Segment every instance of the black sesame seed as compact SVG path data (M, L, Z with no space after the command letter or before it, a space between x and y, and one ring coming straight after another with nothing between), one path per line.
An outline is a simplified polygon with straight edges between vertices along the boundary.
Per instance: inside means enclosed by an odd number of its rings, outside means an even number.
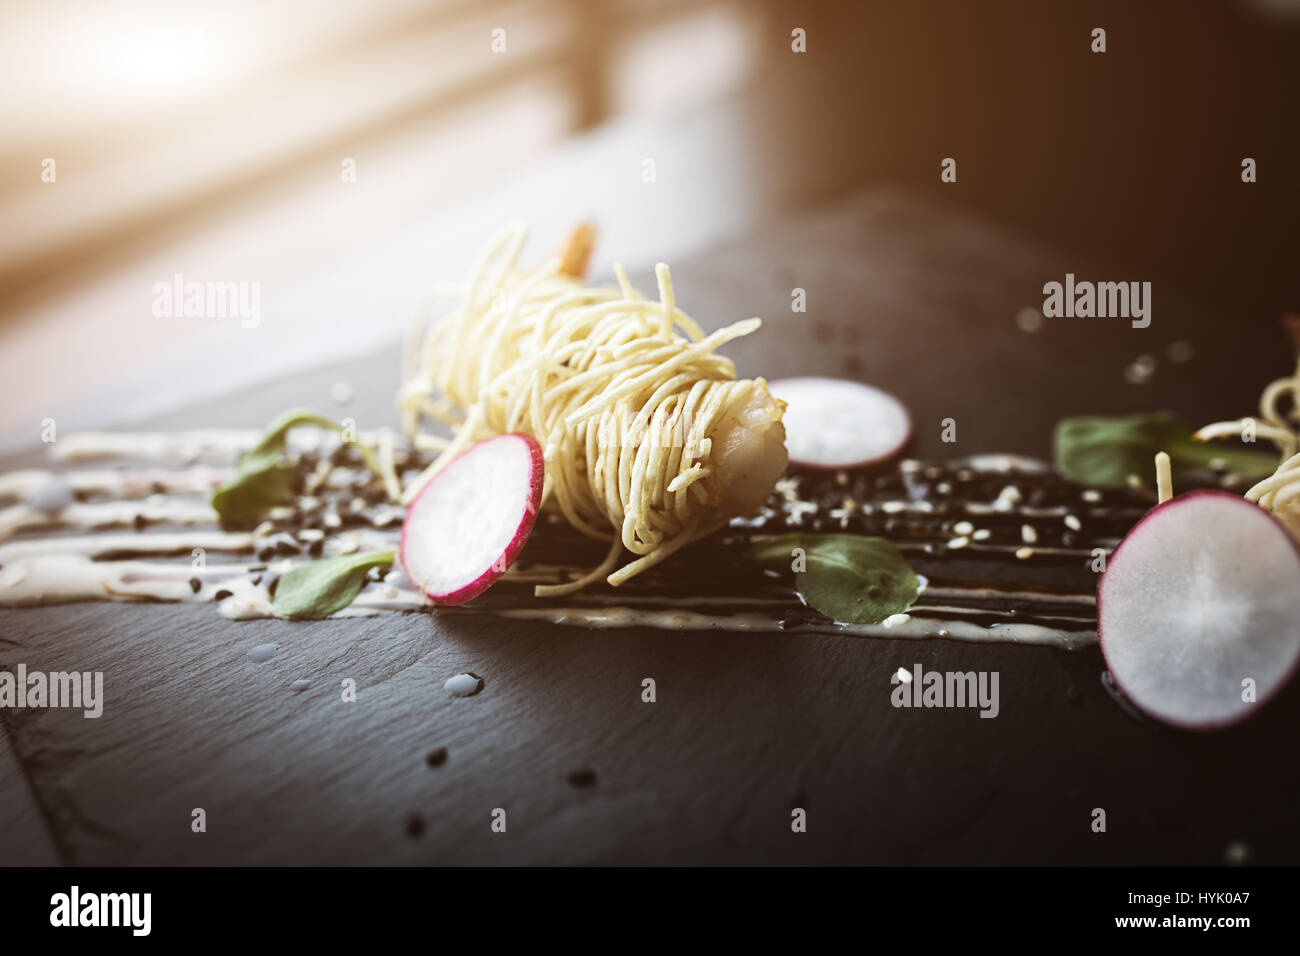
M426 755L425 762L429 767L434 768L441 766L447 761L448 755L448 750L444 747L440 747L431 751Z
M193 593L197 593L201 590L202 584L201 580L196 577L191 577L188 582Z
M138 531L144 530L148 523L146 518L142 513L137 513L134 517L133 522L134 528Z
M568 774L568 782L573 786L579 788L584 788L596 785L596 775L594 771L590 769L582 769Z
M267 586L268 593L273 599L278 585L279 577L278 575L273 577L268 581Z
M233 596L232 591L225 589L221 589L216 592L213 598L216 601L220 601Z
M288 539L279 539L275 545L275 553L280 556L290 556L299 554L303 551L300 546Z
M317 540L312 542L311 542L308 548L308 554L313 558L319 558L323 552L323 540Z
M267 546L258 550L257 555L257 559L261 562L269 562L275 555L275 548Z

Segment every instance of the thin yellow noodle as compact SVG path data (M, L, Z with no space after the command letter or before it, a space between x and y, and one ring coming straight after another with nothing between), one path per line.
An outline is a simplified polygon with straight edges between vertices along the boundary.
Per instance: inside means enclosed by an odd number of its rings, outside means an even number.
M657 265L658 301L648 300L632 286L621 266L614 266L617 288L593 289L562 273L559 259L531 271L517 265L526 232L516 225L497 237L477 261L452 310L411 337L414 354L397 401L403 424L415 443L431 444L423 430L425 422L452 423L453 434L435 461L403 489L402 500L408 504L431 477L473 442L507 431L528 433L542 445L546 467L542 501L582 534L611 542L609 554L595 570L571 582L536 588L539 595L567 594L602 578L617 586L724 523L704 487L713 473L709 435L727 415L752 397L755 381L736 381L734 364L715 350L760 326L758 318L738 322L707 335L677 306L670 270ZM636 558L615 571L624 549Z
M1231 422L1212 423L1199 430L1195 436L1199 441L1242 434L1245 426L1253 426L1256 435L1276 444L1283 459L1273 474L1257 483L1246 492L1244 497L1271 511L1294 511L1300 495L1300 430L1295 423L1300 424L1300 360L1292 376L1272 381L1262 392L1259 405L1262 423L1249 418ZM1285 395L1290 395L1292 406L1289 415L1283 415L1277 404Z
M1171 458L1166 452L1160 451L1155 457L1157 484L1157 497L1159 504L1168 501L1172 496Z

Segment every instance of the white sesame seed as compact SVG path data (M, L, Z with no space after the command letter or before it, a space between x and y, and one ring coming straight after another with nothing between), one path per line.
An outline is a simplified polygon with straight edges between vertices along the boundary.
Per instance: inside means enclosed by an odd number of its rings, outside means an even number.
M972 536L973 540L978 541L987 540L991 535L991 531L988 529L978 529L973 532Z
M1063 519L1066 526L1072 530L1077 531L1082 530L1082 525L1078 517L1072 514L1067 514Z
M998 497L993 503L992 507L996 510L1001 511L1011 511L1022 500L1022 496L1018 488L1013 485L1008 485L1003 488Z
M1037 542L1038 538L1036 530L1030 525L1024 524L1021 529L1022 540L1027 544L1033 544Z
M1029 547L1021 547L1015 552L1015 556L1022 560L1027 559L1035 553L1033 548Z
M1096 489L1085 489L1081 494L1081 498L1085 501L1092 503L1097 502L1101 500L1101 493Z
M972 523L968 521L959 521L953 527L953 532L958 535L970 535L974 529L974 527Z
M970 543L970 539L966 535L952 539L947 544L948 549L958 549L966 547Z

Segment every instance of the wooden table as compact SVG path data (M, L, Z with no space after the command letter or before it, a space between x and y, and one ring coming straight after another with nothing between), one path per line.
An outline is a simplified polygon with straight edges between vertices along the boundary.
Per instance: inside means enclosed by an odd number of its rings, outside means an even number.
M1182 733L1128 716L1103 690L1099 651L773 634L679 633L640 629L593 631L467 615L416 615L316 623L224 621L211 606L96 605L0 611L0 666L105 671L104 718L50 710L0 711L0 861L80 863L1216 863L1238 842L1260 863L1300 863L1300 765L1290 758L1300 696L1294 686L1244 726L1210 735ZM1066 275L1105 280L1082 259L1057 254L914 197L884 190L738 239L673 268L679 302L710 328L754 314L766 317L764 330L730 349L743 372L774 377L816 373L860 377L899 394L915 413L917 457L1004 451L1049 455L1052 423L1065 414L1175 409L1194 423L1250 412L1262 384L1291 364L1279 333L1239 326L1181 302L1173 290L1156 286L1152 327L1137 331L1121 320L1049 319L1037 333L1022 330L1016 312L1041 307L1043 283ZM390 421L397 352L391 349L156 418L156 426L259 425L289 404L329 409L328 385L343 378L358 389L349 412L365 427ZM991 721L970 710L896 710L889 704L891 673L919 662L927 669L999 671L1002 713ZM1128 385L1122 369L1143 352L1160 359L1150 384ZM442 682L467 670L486 680L476 697L451 698ZM1186 339L1196 351L1185 365L1166 360L1165 348ZM271 641L280 647L267 663L253 663L248 649ZM957 420L958 444L940 443L940 419ZM792 288L807 290L808 313L791 313ZM807 809L807 833L791 832L791 808ZM642 703L641 680L655 678L658 702ZM1107 832L1092 832L1093 808L1107 810ZM191 832L191 812L206 810L207 833ZM343 679L357 681L356 703L340 700ZM506 833L490 829L495 809L506 810ZM35 452L9 459L6 468L40 460ZM448 756L435 767L425 757L440 747Z

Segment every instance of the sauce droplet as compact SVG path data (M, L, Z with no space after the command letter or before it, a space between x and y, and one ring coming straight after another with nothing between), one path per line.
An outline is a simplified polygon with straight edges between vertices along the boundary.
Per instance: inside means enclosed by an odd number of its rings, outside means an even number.
M278 644L273 643L256 645L248 651L248 655L249 659L256 663L262 663L271 659L278 649Z
M471 673L464 673L449 678L443 686L453 697L466 697L473 696L480 692L484 686L483 679Z

